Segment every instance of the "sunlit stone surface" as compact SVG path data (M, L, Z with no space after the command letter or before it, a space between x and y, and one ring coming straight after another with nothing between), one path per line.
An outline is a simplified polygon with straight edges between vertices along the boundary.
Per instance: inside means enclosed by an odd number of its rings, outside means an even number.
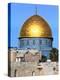
M47 75L57 75L58 73L58 62L52 62L49 60L46 61L48 62L40 62L38 61L42 59L41 58L42 54L37 50L28 50L30 51L26 50L25 51L23 50L10 49L9 52L9 68L10 72L9 70L9 76L14 77L27 76L34 76Z

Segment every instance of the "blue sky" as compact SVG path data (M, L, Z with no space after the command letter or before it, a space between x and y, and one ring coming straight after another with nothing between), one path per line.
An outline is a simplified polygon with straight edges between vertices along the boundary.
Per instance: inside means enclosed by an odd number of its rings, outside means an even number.
M36 8L35 9L36 5L37 4L26 4L16 3L12 3L11 5L10 3L11 10L10 8L11 12L10 10L11 16L10 14L11 21L8 23L10 23L11 31L10 33L11 35L10 39L11 37L11 43L10 44L11 46L9 47L18 47L19 42L18 39L20 31L21 28L24 22L31 16L36 14L35 12ZM48 5L39 5L41 4L37 5L37 14L43 17L49 24L51 28L52 32L53 40L53 47L59 48L58 47L58 25L59 27L58 22L58 6Z

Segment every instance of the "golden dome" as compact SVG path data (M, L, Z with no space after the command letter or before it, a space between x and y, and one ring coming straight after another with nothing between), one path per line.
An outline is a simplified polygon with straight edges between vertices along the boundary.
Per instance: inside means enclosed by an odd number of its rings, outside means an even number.
M31 16L23 25L20 33L20 37L50 37L48 38L52 37L52 33L50 28L48 24L41 16L35 15L33 16Z

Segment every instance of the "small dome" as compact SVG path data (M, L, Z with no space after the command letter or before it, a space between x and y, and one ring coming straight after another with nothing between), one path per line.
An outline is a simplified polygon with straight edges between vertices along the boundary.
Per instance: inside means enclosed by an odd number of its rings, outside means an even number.
M20 36L18 37L47 37L51 38L52 37L52 33L49 25L42 17L38 15L33 15L35 16L32 16L27 20L26 21L23 25L20 32Z

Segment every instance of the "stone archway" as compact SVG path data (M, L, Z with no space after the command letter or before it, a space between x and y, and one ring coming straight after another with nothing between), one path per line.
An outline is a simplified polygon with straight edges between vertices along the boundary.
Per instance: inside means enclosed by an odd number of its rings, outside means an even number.
M15 69L14 73L14 77L16 77L17 69Z
M35 71L33 71L32 74L32 76L35 76Z

